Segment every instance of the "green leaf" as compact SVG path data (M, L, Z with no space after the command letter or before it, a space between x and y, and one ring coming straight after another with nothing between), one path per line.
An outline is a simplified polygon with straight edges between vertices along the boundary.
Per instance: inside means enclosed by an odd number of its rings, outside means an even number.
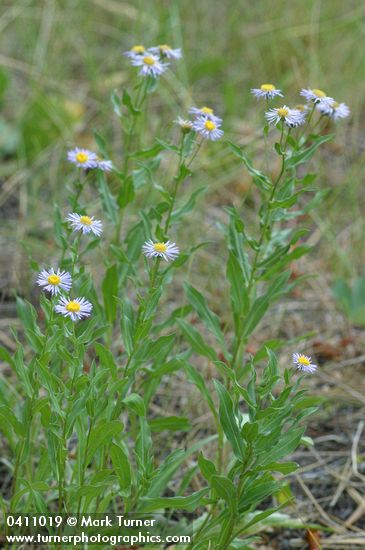
M169 482L172 478L174 474L189 457L204 446L209 444L216 439L216 436L211 436L206 438L205 438L192 445L186 450L179 449L171 453L164 461L154 476L150 487L146 496L151 497L156 497L163 493ZM143 505L139 507L139 511L143 511Z
M96 342L94 345L96 354L99 358L101 365L108 369L111 373L114 379L117 377L117 369L112 352L100 343Z
M114 113L120 118L122 117L121 106L122 102L117 90L113 90L112 94L111 95L111 100L113 107Z
M125 404L128 409L132 411L139 416L146 416L146 411L145 404L143 400L139 395L135 393L130 393L127 397L123 399L123 403Z
M217 356L215 350L205 343L202 337L199 332L183 319L177 319L176 321L183 333L186 339L189 343L194 351L200 355L202 355L212 360L212 361L217 360Z
M103 420L98 424L91 429L88 446L86 452L86 456L85 461L88 465L99 448L108 443L123 430L123 423L118 420L107 421Z
M118 295L118 273L117 266L118 265L114 264L107 269L102 285L102 291L104 300L105 312L108 322L113 324L116 318L117 308L117 302L116 298Z
M271 449L266 458L261 462L262 466L275 462L289 455L294 452L299 445L302 437L305 431L305 427L301 427L289 430L288 432L281 434L279 442Z
M150 463L150 455L152 447L152 443L151 434L148 422L143 415L140 419L140 428L136 443L135 449L138 460L139 470L142 472L148 470Z
M250 160L245 155L240 147L229 141L225 141L236 156L242 160L248 171L252 177L255 184L261 189L265 191L272 189L272 184L268 177L264 174L258 170L254 168Z
M106 149L106 142L103 136L95 130L94 129L93 135L94 133L94 138L98 146L101 153L105 158L109 158L109 156Z
M171 220L174 222L178 221L181 218L186 214L190 212L194 207L196 203L196 200L200 194L207 192L205 187L201 187L194 191L188 200L184 205L177 209L172 213Z
M213 414L216 415L215 405L211 396L211 394L206 385L203 377L197 370L194 366L188 364L184 364L184 369L187 375L188 380L196 386L196 387L201 393L206 400Z
M126 451L123 446L116 445L115 443L112 443L110 450L110 455L114 469L118 478L121 491L122 491L122 496L128 496L130 492L131 480L131 469L129 459Z
M299 468L299 464L295 462L287 462L283 463L273 462L269 462L271 463L264 465L266 466L260 465L257 470L261 472L262 471L276 471L281 473L285 475L288 475L294 472Z
M135 108L133 105L131 97L127 90L124 88L122 92L122 101L123 105L125 105L133 116L139 115L140 114L140 110Z
M206 326L216 337L218 341L221 345L224 350L226 348L224 336L221 330L219 317L213 312L209 308L203 295L189 283L185 282L184 285L185 292L189 301L199 316Z
M105 213L116 227L118 223L118 207L114 196L109 189L105 176L105 175L101 170L97 170L96 177L96 181L98 190L101 198L103 209Z
M231 285L231 302L233 311L239 316L242 316L246 314L249 308L249 301L244 274L237 258L233 251L230 251L227 264L227 277Z
M231 444L235 455L242 463L245 457L245 448L246 446L239 429L234 411L232 400L226 388L218 381L214 379L214 383L219 397L220 404L219 409L219 415L222 427L228 440Z
M167 417L155 418L149 421L149 424L152 431L156 432L160 432L165 430L176 431L188 431L191 429L191 425L189 419L183 417L173 416L169 416Z
M134 330L134 319L132 306L128 299L124 299L122 302L120 328L121 326L121 332L124 345L127 352L128 356L131 356L134 346L134 336L133 338Z
M230 512L233 513L235 512L237 503L236 500L236 491L235 487L233 483L230 479L220 475L213 475L210 480L211 487L216 491L217 495L225 501L228 505Z
M146 513L161 509L166 509L185 510L192 512L202 504L205 497L210 490L206 488L198 491L188 496L174 497L164 497L156 498L142 497L143 509L144 513Z
M215 466L214 463L209 460L205 458L202 452L200 452L198 456L198 464L201 472L204 478L209 482L211 481L212 476L217 476L217 471Z
M311 136L312 144L311 146L305 149L293 154L291 157L286 160L286 164L287 168L293 168L309 160L313 155L319 146L327 142L332 140L335 134L328 134L321 136Z
M134 200L135 194L134 181L133 176L129 176L122 181L117 201L120 208L124 208L130 203Z
M290 275L289 271L281 274L271 285L265 294L256 299L251 308L245 321L244 330L244 336L249 336L253 331L261 320L266 312L271 302L273 301L284 292L286 283L288 282Z

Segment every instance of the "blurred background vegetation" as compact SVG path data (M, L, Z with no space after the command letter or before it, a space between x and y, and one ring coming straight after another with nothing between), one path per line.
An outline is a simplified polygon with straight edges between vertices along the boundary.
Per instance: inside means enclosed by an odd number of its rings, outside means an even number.
M223 118L227 138L237 141L255 155L259 164L262 156L262 141L259 126L264 107L254 100L248 90L265 82L272 82L285 91L285 102L298 103L300 87L318 87L351 107L351 118L337 125L337 140L325 149L316 168L321 172L317 184L330 189L325 201L309 221L311 229L310 244L315 245L316 269L331 283L336 276L351 278L362 274L365 254L363 172L365 144L363 133L365 90L363 53L365 5L358 0L293 0L229 0L225 1L151 0L2 0L0 10L1 52L0 57L0 199L2 259L0 284L3 296L15 289L26 294L28 283L21 278L25 244L41 262L47 262L53 251L51 228L54 202L64 208L68 182L75 172L65 161L66 148L76 145L94 147L92 130L97 129L108 139L110 155L117 166L121 162L123 145L118 120L112 110L110 95L114 89L133 88L136 74L121 53L138 42L147 46L164 43L183 48L184 56L163 79L157 93L150 99L143 131L144 145L150 145L156 135L163 139L175 137L172 121L179 115L185 116L190 105L211 104ZM249 194L250 178L220 143L206 148L196 164L193 184L210 184L195 220L200 220L203 211L207 235L221 220L220 205L236 203ZM139 200L138 207L145 207L150 197L148 191ZM214 248L208 255L213 262L217 252ZM191 224L187 236L195 234Z
M152 146L154 139L177 140L178 130L172 121L179 115L186 117L189 106L211 105L224 120L225 137L244 146L258 167L265 165L262 126L264 104L254 100L249 89L270 81L285 92L285 102L292 106L300 101L299 90L303 87L319 88L350 107L352 116L336 125L336 139L322 147L311 168L319 174L315 184L328 191L323 202L302 221L309 230L306 242L314 247L310 255L296 263L293 276L316 274L270 313L249 345L253 354L266 339L281 338L283 342L298 341L307 332L306 353L313 355L320 368L310 390L327 400L309 428L324 461L331 461L336 477L324 488L317 480L326 476L314 472L311 488L320 500L325 492L329 503L350 451L364 417L364 400L365 252L364 137L365 78L365 4L360 0L199 0L1 0L0 11L0 342L13 351L14 345L8 331L9 324L15 324L14 293L30 297L34 290L34 275L30 269L27 250L42 266L57 265L58 252L53 239L54 204L66 215L68 187L75 177L75 169L66 162L66 150L77 145L96 149L92 131L97 130L106 138L111 160L120 168L123 156L122 132L110 100L113 90L133 89L137 76L122 52L141 42L147 47L163 43L182 48L184 55L161 80L158 90L150 96L142 123L142 146ZM247 226L257 226L257 192L243 166L229 153L224 143L208 143L194 162L194 175L182 191L188 197L194 189L207 185L205 196L200 196L196 211L187 216L188 223L170 237L182 247L210 240L208 246L199 249L190 263L190 271L177 275L169 301L182 292L179 277L190 278L196 288L203 289L208 302L224 323L226 298L224 285L226 256L221 231L227 216L222 206L234 204L240 206ZM163 395L164 413L186 403L197 424L188 437L195 438L206 415L184 377ZM139 209L155 204L152 186L147 183L139 191L134 205L129 208L125 228L137 218ZM162 168L154 176L161 185L169 184L175 167L169 155L162 156ZM97 194L92 185L83 196L92 213L102 215ZM358 505L347 496L335 504L346 519ZM97 277L103 266L90 255L89 266ZM274 176L278 169L274 154L269 166ZM281 361L288 361L289 349L282 349ZM307 492L301 504L309 503ZM113 187L113 174L107 177ZM207 378L215 375L207 369Z

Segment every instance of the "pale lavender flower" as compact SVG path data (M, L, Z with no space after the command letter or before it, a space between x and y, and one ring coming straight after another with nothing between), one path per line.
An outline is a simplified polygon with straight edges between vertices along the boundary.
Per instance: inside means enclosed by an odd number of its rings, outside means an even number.
M196 118L200 118L198 119L204 118L208 120L211 120L218 125L222 123L222 119L214 114L214 110L209 107L205 106L200 108L194 107L193 107L189 109L189 113L193 114Z
M99 159L98 158L96 167L100 169L105 172L109 172L112 171L113 167L113 163L109 160Z
M289 127L292 128L296 127L304 123L305 119L305 111L290 108L284 105L283 107L270 109L264 114L269 123L275 125L282 121Z
M149 52L146 52L146 55L142 55L131 57L131 64L134 66L141 67L139 74L143 76L150 76L156 78L162 74L167 70L169 64L160 61L159 57Z
M251 93L257 98L271 99L277 96L279 96L284 97L281 90L277 89L276 88L273 84L263 84L258 88L253 88L251 89Z
M100 236L102 232L102 222L98 220L95 220L93 216L81 215L74 213L69 213L66 218L67 221L69 221L74 231L79 231L81 230L83 234L93 233L97 236Z
M39 274L36 282L40 286L45 290L49 292L53 295L57 295L61 290L67 292L71 289L72 283L71 275L66 271L62 271L58 268L56 273L52 267L51 269L47 270L42 270Z
M73 322L74 322L83 318L90 316L92 309L92 305L89 301L82 297L71 300L65 297L61 297L58 303L54 308L56 312L61 314L65 317L70 317Z
M180 48L176 49L172 49L169 45L165 44L163 44L156 47L149 48L149 50L148 51L161 56L163 58L165 57L169 59L178 59L182 58L182 53Z
M178 256L179 252L179 248L174 243L170 243L170 241L164 242L158 242L154 243L151 239L143 245L142 249L144 254L149 258L156 257L160 257L167 261L173 260Z
M95 168L97 163L97 158L96 154L86 149L76 147L76 148L72 150L67 153L67 159L72 163L81 168L86 169Z
M307 101L312 101L316 104L327 104L335 100L331 97L327 96L325 92L319 89L304 89L304 88L300 91L300 95L304 97Z
M293 362L296 367L300 370L307 373L313 373L318 369L317 365L316 365L311 362L311 358L306 356L306 355L298 353L294 353L293 356Z
M336 121L340 119L348 117L350 113L350 109L347 105L343 103L339 103L335 101L330 102L332 103L321 104L321 103L316 106L317 109L320 113L325 115Z
M193 124L193 129L203 137L203 138L208 139L215 141L219 139L223 136L224 132L220 128L220 123L211 119L207 119L206 117L198 117Z

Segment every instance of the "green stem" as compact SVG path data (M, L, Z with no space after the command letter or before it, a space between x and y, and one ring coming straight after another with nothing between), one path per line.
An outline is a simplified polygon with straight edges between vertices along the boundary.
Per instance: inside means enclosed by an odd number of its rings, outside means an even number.
M271 208L271 204L275 196L278 186L285 171L285 155L288 137L290 133L290 128L288 131L283 148L282 149L283 134L283 129L284 125L282 125L282 129L280 143L280 148L282 151L282 160L280 172L273 185L270 195L260 236L255 255L253 260L251 272L247 287L247 295L250 296L255 278L256 273L259 261L259 259L262 247L270 221ZM232 368L235 369L236 361L243 341L243 337L241 333L237 338L231 363Z
M135 132L136 127L138 118L138 114L133 114L132 122L127 132L126 138L124 146L124 160L122 172L122 180L124 185L127 178L129 169L130 154L130 150ZM135 108L136 110L140 110L146 98L147 94L148 79L145 79L138 91ZM115 238L115 244L119 246L123 217L123 209L120 209L118 221L116 229Z
M85 449L85 458L83 462L81 474L79 490L83 488L85 479L85 474L87 466L86 458L87 456L88 448L92 429L93 425L93 419L90 419L90 423L88 432L87 437ZM82 496L80 496L78 500L77 513L77 515L79 515L81 507Z

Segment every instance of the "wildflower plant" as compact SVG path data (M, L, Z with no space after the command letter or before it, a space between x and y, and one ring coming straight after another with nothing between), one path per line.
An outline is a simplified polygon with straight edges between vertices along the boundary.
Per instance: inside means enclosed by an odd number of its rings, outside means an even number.
M299 350L291 358L287 347L277 340L266 341L255 354L249 353L248 342L273 304L292 291L301 279L291 279L291 264L310 251L300 219L323 198L323 191L314 187L315 176L302 170L320 147L333 137L319 131L325 117L333 118L334 100L317 90L302 90L309 106L305 109L276 105L284 93L271 84L251 89L254 95L267 101L256 105L262 112L267 149L280 161L276 176L255 166L243 148L231 141L222 119L209 107L191 107L191 122L182 108L173 132L180 134L175 142L167 133L151 143L142 143L139 134L141 116L148 94L157 93L164 72L180 59L182 51L167 46L146 47L138 44L125 53L133 68L138 67L134 91L113 92L111 100L123 134L123 156L109 160L112 149L100 133L94 133L99 154L75 147L66 157L74 166L74 180L67 205L56 207L54 238L58 248L57 271L32 264L38 272L37 284L42 288L38 307L18 297L17 304L24 331L15 335L17 350L14 357L1 350L16 379L16 401L6 389L9 380L1 381L1 428L8 445L11 491L1 502L4 512L81 512L166 513L165 531L176 529L176 517L180 517L179 532L191 533L190 516L194 519L193 541L184 548L207 549L249 548L258 531L278 515L279 505L275 499L287 476L299 467L288 457L306 440L304 419L315 411L316 400L300 388L306 376L315 376L316 365ZM227 222L223 230L226 270L226 279L215 284L228 285L230 298L222 307L230 320L224 324L209 304L203 290L187 282L187 261L205 245L197 240L189 249L184 240L181 221L187 222L201 191L192 187L191 177L196 157L205 148L224 149L250 174L259 203L256 227L247 227L245 202L225 208ZM189 409L181 416L155 415L153 406L162 384L172 391L181 377L194 386L212 419L214 431L190 445L188 439L173 451L156 442L159 431L170 431L170 438L190 428ZM172 285L183 302L171 311L166 300ZM92 205L85 203L85 186L95 186L98 196ZM176 169L172 181L160 166L162 158ZM190 185L190 197L182 203L179 189ZM94 263L104 268L101 282L95 277ZM141 207L140 196L148 187L148 203ZM198 318L198 326L191 323L192 315ZM202 375L209 365L210 378Z

